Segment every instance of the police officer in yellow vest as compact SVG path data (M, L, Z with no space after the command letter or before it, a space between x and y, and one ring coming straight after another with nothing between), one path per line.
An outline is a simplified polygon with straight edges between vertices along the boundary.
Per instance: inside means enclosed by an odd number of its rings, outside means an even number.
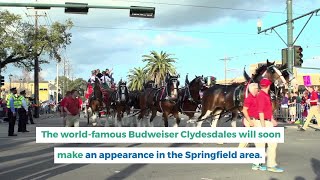
M17 96L17 92L16 88L11 88L10 91L11 93L8 95L6 100L7 100L8 115L9 121L8 136L17 136L17 134L14 134L14 129L16 121L16 114L19 107L19 101Z
M28 131L27 131L26 126L28 119L27 112L28 114L28 107L25 96L26 94L25 90L24 90L20 92L20 95L18 99L19 105L18 105L19 107L18 112L19 116L18 131L19 132L30 132Z

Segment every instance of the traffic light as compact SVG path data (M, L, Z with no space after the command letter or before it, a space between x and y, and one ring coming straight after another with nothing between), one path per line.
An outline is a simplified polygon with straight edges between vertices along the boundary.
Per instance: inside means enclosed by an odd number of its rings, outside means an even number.
M284 48L286 49L282 49L282 65L287 64L288 56L288 48Z
M0 76L1 82L1 86L3 86L5 82L4 76Z
M76 14L87 14L89 10L88 6L87 8L88 4L86 3L77 3L65 2L65 5L70 5L79 6L83 6L81 7L66 7L65 9L65 13Z
M155 16L155 8L153 7L147 7L151 9L150 10L136 9L130 9L130 11L129 16L132 17L150 18L154 18ZM144 7L138 6L130 6L132 7L137 8L141 7L142 8Z
M301 67L303 62L302 58L303 56L302 51L303 53L303 50L301 46L294 46L294 66L299 67Z

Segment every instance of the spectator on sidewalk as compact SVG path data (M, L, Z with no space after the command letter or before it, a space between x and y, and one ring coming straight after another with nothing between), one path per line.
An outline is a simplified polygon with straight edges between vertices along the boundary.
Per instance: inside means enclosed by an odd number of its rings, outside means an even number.
M296 118L300 120L301 120L302 116L302 111L303 113L302 109L302 105L301 107L302 101L302 97L297 93L299 92L295 92L294 94L296 97L296 113L297 117Z
M315 116L317 120L320 120L320 112L318 106L317 108L318 99L318 95L313 86L306 87L310 93L310 99L308 100L307 101L308 104L310 104L310 110L309 112L306 120L303 127L298 130L300 131L305 131L307 128L312 118ZM319 129L316 129L316 131L320 131L320 121L317 121Z
M290 96L288 103L290 116L290 121L288 123L292 124L295 123L296 117L296 102L297 96L296 98L295 94L291 93Z
M26 98L28 107L28 120L29 120L31 124L35 124L33 120L33 114L32 116L33 112L33 102L32 104L33 100L30 96L29 98ZM27 124L30 124L28 122L27 120Z
M79 127L79 116L81 109L78 98L78 94L77 90L72 90L71 93L71 97L66 99L64 106L64 108L67 114L66 119L66 127Z
M289 100L288 97L288 93L285 93L283 99L282 97L281 106L281 114L285 122L288 120L288 104Z
M309 106L307 102L307 101L309 98L309 93L306 89L306 91L304 91L301 103L302 105L303 110L302 115L303 121L305 120L308 115Z

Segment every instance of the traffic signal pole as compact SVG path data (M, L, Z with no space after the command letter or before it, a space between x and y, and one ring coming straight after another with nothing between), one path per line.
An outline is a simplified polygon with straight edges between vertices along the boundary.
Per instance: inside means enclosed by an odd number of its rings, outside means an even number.
M73 3L67 2L64 4L58 4L36 3L18 3L4 2L0 2L0 7L32 7L36 9L34 10L41 9L60 8L65 8L65 13L85 14L88 13L89 8L108 9L130 9L130 17L155 18L154 17L155 11L154 7L131 6L116 6L94 5L89 5L86 3ZM39 105L39 62L38 55L36 55L35 58L35 68L34 83L35 100L37 105ZM36 37L38 33L38 29L37 18L39 15L36 14L35 25ZM35 117L39 117L39 107L37 106L35 110ZM0 76L1 74L1 67L0 69Z
M142 10L151 11L155 9L151 7L138 7L114 6L96 5L89 5L81 3L63 4L56 4L38 3L18 3L4 2L0 2L0 6L13 7L33 7L37 9L50 9L51 7L54 8L78 8L80 9L85 8L89 8L108 9L127 9Z
M287 0L287 48L288 46L287 63L288 69L290 73L289 72L290 79L292 79L293 71L293 36L293 29L292 12L292 0ZM288 87L288 91L291 92L291 84L289 81Z
M292 0L288 0L286 1L287 7L287 21L271 27L263 30L258 30L258 34L265 33L268 31L270 31L274 30L281 39L282 40L283 40L279 34L274 29L283 25L287 24L287 42L285 43L288 49L287 56L287 60L288 70L291 77L289 78L292 79L294 63L293 54L293 50L294 44L306 26L310 20L313 15L318 13L320 10L320 8L307 13L302 15L295 18L292 18ZM299 33L296 39L294 41L293 38L293 23L294 21L306 16L307 16L310 15L309 19L307 21L304 26ZM291 86L290 81L289 83L288 89L290 92Z

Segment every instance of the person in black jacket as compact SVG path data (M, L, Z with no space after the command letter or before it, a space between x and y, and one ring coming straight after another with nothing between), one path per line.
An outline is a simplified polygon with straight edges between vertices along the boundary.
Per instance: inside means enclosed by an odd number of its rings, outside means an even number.
M100 70L98 68L96 71L96 75L100 80L102 76L103 76L101 72L100 74Z

